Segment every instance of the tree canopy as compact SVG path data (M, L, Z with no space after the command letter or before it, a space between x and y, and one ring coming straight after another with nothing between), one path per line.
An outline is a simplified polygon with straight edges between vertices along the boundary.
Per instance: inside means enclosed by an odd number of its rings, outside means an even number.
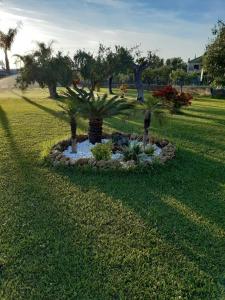
M20 88L25 89L31 84L34 84L36 81L43 89L46 85L48 87L51 98L57 98L57 93L56 88L59 83L62 86L66 86L72 84L73 74L73 62L67 55L63 55L60 51L55 56L52 46L51 42L48 46L44 43L37 43L37 49L33 53L29 54L23 56L17 55L23 62L23 66L21 69L17 78L17 82Z
M0 31L0 48L2 48L4 52L5 58L5 67L8 73L9 71L10 73L10 66L8 57L8 53L7 52L11 50L12 45L18 32L18 28L10 28L7 33Z
M210 43L208 44L204 58L204 66L208 74L212 79L213 83L218 86L225 86L225 32L225 23L222 21L218 21L217 25L214 28L212 32L214 36L214 37Z

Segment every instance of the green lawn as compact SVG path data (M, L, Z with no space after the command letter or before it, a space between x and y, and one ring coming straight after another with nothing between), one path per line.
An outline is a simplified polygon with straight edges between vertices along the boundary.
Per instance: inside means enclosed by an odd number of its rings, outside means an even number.
M193 106L184 111L183 115L169 116L166 127L158 128L153 124L153 133L170 139L178 148L176 159L161 167L147 174L107 173L102 174L89 171L57 170L41 164L39 157L45 143L61 139L69 135L69 127L56 102L47 98L46 90L28 91L22 99L19 92L0 92L0 299L162 299L225 299L225 101L206 98L199 98L193 101ZM141 132L142 122L140 117L126 121L116 118L105 121L105 129ZM80 132L86 128L86 122L82 121L80 125Z

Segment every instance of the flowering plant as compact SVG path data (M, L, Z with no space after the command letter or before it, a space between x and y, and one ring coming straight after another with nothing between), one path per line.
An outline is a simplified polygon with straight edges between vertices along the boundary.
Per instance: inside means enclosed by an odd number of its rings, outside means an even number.
M176 89L171 86L166 86L164 88L154 92L153 95L153 96L157 98L161 98L164 102L165 100L165 104L169 106L170 108L171 113L178 113L180 110L182 106L187 106L191 105L191 101L193 98L191 94L182 92L183 93L179 93Z
M128 85L127 84L123 84L120 86L121 98L124 98L126 93L127 93L128 87Z

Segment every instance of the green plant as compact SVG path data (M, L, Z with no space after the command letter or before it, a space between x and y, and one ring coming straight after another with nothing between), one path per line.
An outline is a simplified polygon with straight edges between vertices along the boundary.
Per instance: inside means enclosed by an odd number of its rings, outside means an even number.
M153 155L155 150L153 146L151 145L147 145L144 150L144 153L148 155L148 156L152 156Z
M99 95L95 96L93 92L87 93L84 89L80 89L74 86L74 89L67 88L67 95L72 98L79 102L80 107L80 111L83 116L89 118L89 139L92 144L101 143L102 133L103 119L118 115L124 115L128 114L129 110L135 106L132 102L128 102L124 99L119 99L119 96L115 96L109 99L107 93L102 96Z
M69 98L65 100L64 103L59 105L69 117L70 126L71 136L71 141L72 153L76 153L77 151L77 143L76 139L77 125L77 116L79 112L79 107L77 103L73 99Z
M112 144L110 143L105 143L103 144L96 144L91 150L92 153L94 157L97 161L104 160L110 160L112 153Z
M140 144L141 143L135 142L131 142L128 147L124 147L123 153L125 162L126 161L133 160L137 162L138 161L138 157L142 152L142 148Z
M6 70L9 74L10 72L10 66L8 56L8 51L11 50L12 45L18 32L18 28L13 28L15 29L10 28L7 33L0 31L0 48L2 48L4 52L5 58L5 64Z
M158 98L153 96L150 94L148 94L144 103L141 103L139 107L144 113L144 127L143 144L144 150L149 138L149 132L151 125L153 117L159 124L161 127L165 122L165 114L162 108L166 108L166 104Z
M45 43L37 42L37 49L33 52L29 54L23 55L14 55L23 62L23 66L20 70L16 80L19 87L24 90L31 84L38 83L41 88L48 87L50 98L58 98L57 89L57 85L59 84L64 87L72 84L73 76L73 63L71 59L68 55L64 55L59 51L55 56L53 50L52 43L46 45Z
M154 92L153 95L156 98L161 99L164 105L168 107L171 113L174 114L179 113L181 108L184 106L188 106L192 104L191 100L193 99L192 95L188 93L183 93L185 92L178 93L178 91L170 85L169 85L160 90Z
M128 85L126 84L122 84L119 89L120 89L121 97L122 98L124 98L126 94L128 89Z

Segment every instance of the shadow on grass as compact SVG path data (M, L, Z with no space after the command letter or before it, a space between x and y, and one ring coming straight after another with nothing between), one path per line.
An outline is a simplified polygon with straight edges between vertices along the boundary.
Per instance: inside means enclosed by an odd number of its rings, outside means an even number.
M14 94L18 96L25 101L30 104L51 115L69 124L69 120L67 116L62 110L60 111L55 111L55 110L40 104L35 101L34 101L27 97L23 96L19 94L14 91L12 91ZM83 131L87 129L87 124L84 120L80 118L78 124L80 129ZM61 99L60 98L56 100L53 100L51 101L55 101L57 105L57 101L62 103Z
M198 119L213 121L213 123L215 123L221 126L221 125L224 126L225 126L225 120L220 119L220 118L210 117L194 114L189 113L191 112L182 112L182 115L196 119ZM225 118L225 114L224 112L224 116Z
M35 165L33 160L23 153L16 141L6 113L0 105L0 125L3 127L8 145L9 156L7 166L8 174L5 174L5 192L1 192L1 206L5 206L8 215L4 217L7 224L6 233L0 243L7 249L7 253L1 252L6 258L0 276L1 295L7 295L13 299L44 298L71 299L79 295L85 298L89 299L99 291L99 281L92 282L92 268L104 273L104 267L99 264L94 257L92 243L95 238L90 229L84 227L71 219L71 212L68 205L58 199L58 194L61 190L57 185L53 186L45 169ZM12 282L12 277L16 283Z
M173 184L181 185L180 176L176 177L177 183L167 177L178 168L172 162L168 168L156 170L156 174L144 175L133 174L132 176L107 174L82 175L82 173L69 171L52 172L35 164L35 161L24 153L15 138L5 111L1 107L0 114L0 121L4 129L9 148L9 158L7 162L8 173L5 180L6 190L1 196L5 211L7 226L1 242L4 246L3 253L7 261L1 276L1 289L6 297L17 299L22 298L91 299L150 298L153 292L165 298L169 295L173 298L178 292L185 296L199 296L198 299L205 299L208 294L215 295L213 289L214 283L209 276L197 268L192 263L202 266L200 261L191 255L189 260L185 259L188 253L185 247L190 242L187 235L182 236L182 231L186 225L191 228L191 233L198 233L202 240L204 232L181 214L176 221L174 214L178 214L171 205L162 200L164 193L168 195L179 196L173 188ZM181 243L180 248L174 238L174 226L178 227L177 236ZM200 284L203 290L196 291L192 278L197 280L196 287ZM174 244L178 249L175 254L170 244ZM191 244L196 249L196 240ZM181 255L180 250L184 251L185 256ZM201 272L195 277L195 271ZM168 233L172 233L172 239ZM160 289L156 286L160 283Z
M189 151L181 150L178 154L176 160L168 163L168 165L153 171L149 174L123 174L109 173L104 174L96 173L94 182L91 174L82 175L69 170L65 170L57 171L64 175L67 175L69 179L75 186L79 185L85 192L89 189L96 189L115 199L120 199L126 207L132 210L144 220L151 228L155 228L163 238L165 240L179 250L202 270L210 275L215 281L219 285L225 288L225 274L224 270L225 262L225 203L222 197L225 180L225 165L205 158Z
M63 111L56 111L52 109L38 103L25 96L23 96L19 94L14 91L11 92L15 94L15 95L19 97L28 103L38 108L47 113L64 121L68 121L67 117L61 112Z

